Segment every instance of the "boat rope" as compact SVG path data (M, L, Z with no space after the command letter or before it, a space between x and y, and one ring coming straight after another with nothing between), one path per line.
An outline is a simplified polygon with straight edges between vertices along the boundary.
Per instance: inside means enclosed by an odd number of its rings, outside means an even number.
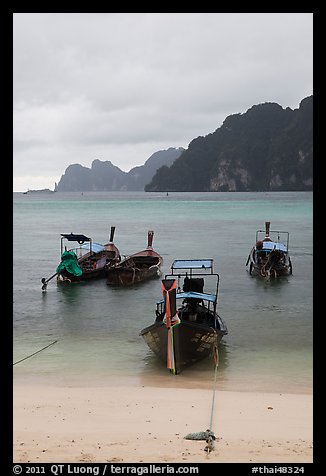
M191 440L205 440L207 444L204 450L208 453L214 450L215 447L214 442L216 438L214 432L212 431L213 417L215 403L215 399L217 376L217 371L219 363L219 359L217 343L214 348L213 354L215 366L214 370L214 374L213 393L211 410L209 428L205 431L197 432L188 434L183 438Z
M214 350L214 364L215 362L214 374L213 393L211 410L210 423L208 431L207 440L206 438L207 446L205 447L205 451L209 452L213 450L214 448L214 444L215 436L213 432L212 431L213 417L215 402L216 385L217 381L217 371L219 363L219 357L217 345L215 345Z
M57 342L59 342L56 340L54 341L41 349L31 354L26 357L23 357L25 358L19 360L12 364L15 365L31 357L40 352L53 345Z
M246 262L246 267L248 265L250 260L250 256L252 255L255 250L255 247L253 247L249 254Z
M275 269L274 268L274 264L272 260L274 250L272 250L263 266L262 265L261 272L261 276L264 277L270 278L271 272L272 270L275 278L277 275L277 273ZM268 264L270 268L266 269L266 268ZM270 263L271 261L271 265Z

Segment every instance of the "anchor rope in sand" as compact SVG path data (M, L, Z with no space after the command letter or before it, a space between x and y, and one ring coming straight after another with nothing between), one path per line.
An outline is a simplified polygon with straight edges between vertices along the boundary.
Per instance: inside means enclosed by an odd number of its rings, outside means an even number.
M205 451L209 452L213 450L214 448L214 444L215 436L213 432L212 431L213 417L215 402L216 385L217 381L217 372L219 361L219 356L217 346L214 349L214 360L215 362L214 377L213 392L212 403L210 421L209 429L207 431L208 433L206 441L207 442L207 446L205 447Z
M26 357L23 357L25 358L19 360L12 364L15 365L29 358L42 351L51 346L57 342L59 342L56 340L54 341L41 349L31 354Z
M215 363L214 376L213 393L211 410L209 427L206 431L191 433L188 434L183 438L191 440L205 440L207 444L204 450L209 453L214 450L215 444L214 446L214 441L216 438L214 433L212 430L213 417L215 401L215 397L217 377L217 371L219 363L219 358L217 344L214 349L214 359Z

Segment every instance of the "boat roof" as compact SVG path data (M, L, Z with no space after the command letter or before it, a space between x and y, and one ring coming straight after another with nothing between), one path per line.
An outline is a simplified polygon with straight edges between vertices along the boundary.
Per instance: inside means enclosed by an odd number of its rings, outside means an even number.
M204 300L212 302L217 302L217 296L214 294L200 293L191 291L189 292L185 292L177 293L176 295L176 299L182 299L191 298ZM164 299L157 301L157 304L165 302L164 301Z
M105 250L105 246L99 243L93 242L91 243L93 244L87 243L86 243L80 246L81 249L84 249L90 251L90 247L92 250L92 251L97 252L95 253Z
M282 251L287 252L287 247L282 243L271 241L263 241L263 250L278 250Z
M69 234L61 234L61 236L69 241L87 242L91 241L91 238L84 236L86 235L80 234L75 234L71 233Z
M212 269L213 267L213 259L196 259L194 260L175 260L172 265L171 268L172 270L183 269Z

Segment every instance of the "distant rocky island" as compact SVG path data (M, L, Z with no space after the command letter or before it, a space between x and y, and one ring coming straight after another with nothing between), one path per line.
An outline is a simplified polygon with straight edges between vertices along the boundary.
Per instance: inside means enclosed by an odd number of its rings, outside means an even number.
M200 136L192 140L187 149L180 147L155 152L142 166L135 167L128 172L122 171L110 161L94 160L90 169L79 164L69 165L54 191L152 191L157 192L186 191L313 191L313 95L301 101L298 109L282 108L279 104L268 102L253 106L244 113L239 113L228 116L219 128L204 137Z
M163 166L170 166L181 154L185 150L181 147L177 148L170 147L169 149L156 152L149 157L143 165L132 168L129 172L124 172L110 161L102 161L96 158L92 163L91 168L85 167L79 164L69 165L64 174L61 178L58 184L55 185L55 191L61 192L76 191L84 192L87 191L143 191L146 184L150 182L158 169Z
M43 188L45 189L35 189L33 190L29 189L25 192L23 192L24 194L35 193L39 193L43 194L43 193L47 194L49 193L51 194L55 192L55 189L54 191L47 188Z

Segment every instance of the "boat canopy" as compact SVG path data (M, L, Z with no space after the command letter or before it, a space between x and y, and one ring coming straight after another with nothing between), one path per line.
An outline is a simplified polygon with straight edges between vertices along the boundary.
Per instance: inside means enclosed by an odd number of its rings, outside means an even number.
M287 250L286 246L282 243L275 242L271 241L263 241L263 252L264 250L271 251L275 249L275 250L279 250L285 252L287 252Z
M61 234L61 236L69 241L76 241L81 244L85 242L89 242L92 241L91 238L84 236L86 235L80 234L75 234L72 233L68 234Z
M176 293L176 299L188 299L190 298L204 300L212 302L217 302L217 296L214 294L200 293L191 291L189 292ZM164 303L164 299L157 301L157 304Z
M90 251L90 248L93 252L97 253L101 251L105 250L105 246L99 243L93 242L91 243L93 244L87 243L83 244L77 249L84 249Z
M175 260L172 265L171 268L172 270L181 269L212 269L213 267L213 260L211 259L198 259L194 260Z

